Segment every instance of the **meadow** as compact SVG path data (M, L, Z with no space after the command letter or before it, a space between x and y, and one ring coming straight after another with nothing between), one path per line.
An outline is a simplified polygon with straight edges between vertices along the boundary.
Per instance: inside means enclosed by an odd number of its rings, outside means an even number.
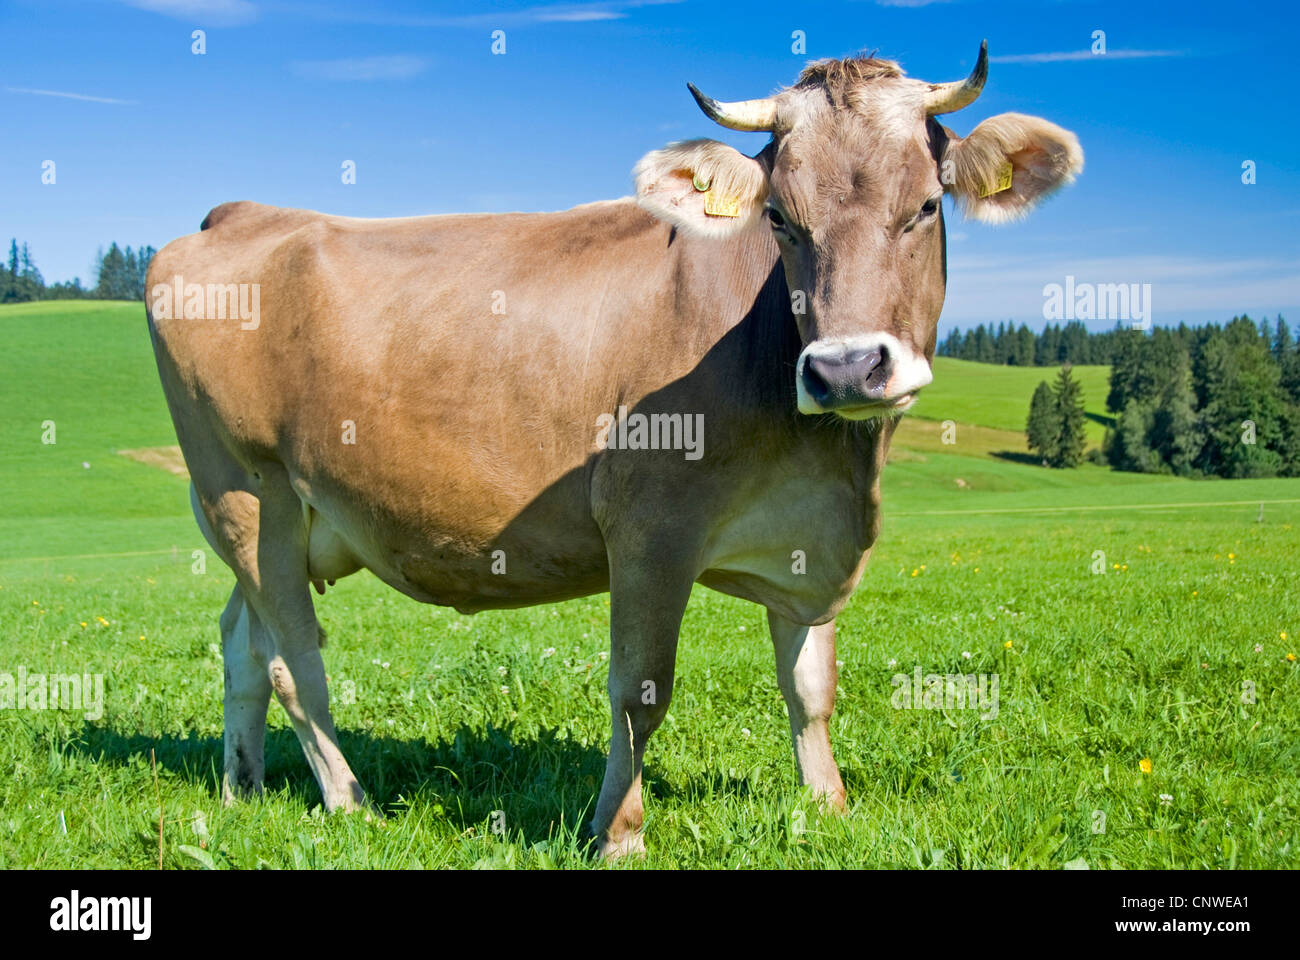
M921 393L913 409L914 417L939 420L951 418L958 422L1024 434L1030 399L1037 385L1044 380L1050 385L1056 380L1057 368L1001 366L973 362L946 357L936 357L933 362L934 382ZM1114 420L1106 409L1109 367L1093 365L1073 366L1073 375L1080 385L1084 401L1088 446L1100 446L1105 428Z
M831 736L849 795L845 816L822 815L797 784L762 609L698 588L684 620L673 706L646 753L647 856L616 868L706 867L1055 868L1293 868L1300 864L1300 678L1300 481L1195 481L1117 473L1092 465L1056 472L1023 461L1023 420L1033 388L1056 371L982 366L939 358L935 382L900 430L884 481L884 529L861 587L838 622L839 698ZM602 775L610 722L605 697L608 597L470 617L407 600L364 573L339 582L316 605L331 640L324 653L343 750L386 818L328 817L282 709L270 708L266 797L226 809L220 803L222 669L217 620L234 578L213 556L198 573L192 552L206 547L189 513L186 479L118 452L174 445L140 304L78 302L1 306L0 407L0 672L103 674L106 694L101 718L64 710L0 709L0 868L592 867L580 839ZM997 716L973 710L896 710L894 676L922 673L998 674ZM1105 368L1080 368L1090 413L1104 414ZM943 443L941 421L956 421L955 443ZM53 420L57 443L41 443Z

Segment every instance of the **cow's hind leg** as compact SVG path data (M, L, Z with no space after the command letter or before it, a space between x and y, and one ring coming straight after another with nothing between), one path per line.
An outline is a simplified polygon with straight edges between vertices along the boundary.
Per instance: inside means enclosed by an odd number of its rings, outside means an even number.
M326 809L350 811L365 806L365 794L340 750L330 711L324 664L320 652L324 637L315 615L308 582L308 534L302 504L288 482L287 474L277 465L269 465L261 472L259 540L257 554L259 589L249 598L274 642L268 661L268 673L273 691L290 718L305 755L321 789Z
M308 581L308 531L302 503L293 490L282 466L270 462L261 466L247 489L228 490L210 499L196 491L214 545L235 572L248 613L251 659L257 665L259 651L264 651L266 681L289 716L329 811L358 809L365 805L364 793L341 751L330 713L324 666L320 651L323 635L315 616ZM234 634L239 634L239 618L236 614Z
M787 705L797 767L802 783L811 786L815 794L836 809L844 809L845 791L831 748L828 725L834 707L837 678L835 651L834 621L813 627L796 624L768 611L768 619L775 650L779 686Z
M240 587L236 586L220 619L224 667L224 769L222 786L223 800L228 806L238 798L262 792L264 773L264 743L266 718L272 686L267 671L268 646L265 632L256 616L245 602Z

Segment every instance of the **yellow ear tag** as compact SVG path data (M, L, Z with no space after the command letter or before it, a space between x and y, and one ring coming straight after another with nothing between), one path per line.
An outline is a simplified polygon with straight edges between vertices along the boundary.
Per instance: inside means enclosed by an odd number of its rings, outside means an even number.
M984 185L977 196L984 198L1010 189L1012 185L1013 167L1012 163L1007 159L999 168L997 172L997 180L995 185Z
M714 216L735 218L740 216L741 208L741 202L739 198L729 197L721 197L710 190L704 197L704 208L706 214Z

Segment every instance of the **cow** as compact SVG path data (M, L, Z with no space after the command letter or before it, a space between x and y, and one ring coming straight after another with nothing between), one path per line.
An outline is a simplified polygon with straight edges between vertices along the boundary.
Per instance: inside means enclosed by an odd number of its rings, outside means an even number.
M311 591L364 568L406 596L466 613L548 603L609 591L611 746L589 831L605 857L643 851L642 754L670 706L680 622L695 583L765 607L800 780L832 811L846 802L828 734L836 687L835 618L857 586L881 525L880 478L897 420L929 382L946 282L945 195L976 221L1015 220L1082 170L1082 152L1074 134L1040 118L1011 113L989 117L962 138L936 120L975 101L987 77L987 44L967 79L933 84L909 78L895 62L866 56L811 62L792 86L761 99L720 103L688 85L704 114L723 127L769 135L753 157L712 139L685 140L648 153L635 167L635 196L556 212L357 219L238 201L213 208L197 232L166 245L149 267L148 322L163 389L191 478L191 505L203 535L237 579L220 621L224 662L224 801L262 789L264 724L273 692L288 714L330 812L371 806L337 743Z

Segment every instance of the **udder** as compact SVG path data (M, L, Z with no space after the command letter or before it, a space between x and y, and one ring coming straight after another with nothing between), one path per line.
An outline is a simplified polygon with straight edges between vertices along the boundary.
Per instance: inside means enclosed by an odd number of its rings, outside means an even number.
M356 572L364 566L339 534L318 511L308 505L307 510L309 527L308 550L308 575L317 591L323 593L326 582L333 584L336 580Z

